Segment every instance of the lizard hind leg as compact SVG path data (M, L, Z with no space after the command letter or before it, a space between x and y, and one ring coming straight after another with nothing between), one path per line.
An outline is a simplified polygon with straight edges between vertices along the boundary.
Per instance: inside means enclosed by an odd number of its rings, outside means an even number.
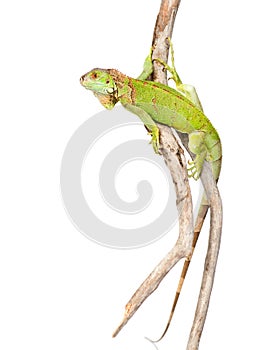
M202 170L203 164L206 158L207 154L207 148L204 142L205 137L205 133L201 131L196 131L189 134L189 148L192 153L196 155L193 161L189 161L188 176L192 177L196 180L198 180L200 176Z

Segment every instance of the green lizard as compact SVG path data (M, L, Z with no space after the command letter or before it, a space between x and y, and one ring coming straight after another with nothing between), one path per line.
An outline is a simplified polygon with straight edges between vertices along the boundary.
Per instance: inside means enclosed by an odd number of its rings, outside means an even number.
M159 132L156 122L164 124L174 128L179 132L188 134L189 138L189 142L188 147L191 152L195 156L189 167L189 176L197 180L200 176L202 169L202 165L206 159L211 165L214 178L217 182L220 174L222 154L221 144L219 136L217 132L207 117L204 115L202 107L194 86L183 84L174 66L174 57L172 44L170 45L172 62L172 67L161 61L157 60L172 74L171 78L175 82L177 90L171 88L165 85L146 80L153 72L152 57L152 50L145 61L143 71L140 76L136 79L131 78L114 69L103 69L95 68L81 77L80 82L87 89L92 91L106 109L112 109L119 101L126 109L135 114L140 118L151 135L151 143L156 153L158 153L159 147ZM171 312L167 325L162 335L159 340L163 338L169 327L178 299L191 259L196 244L205 218L209 207L204 195L200 206L194 232L194 237L191 254L185 261L176 293Z
M167 66L173 74L173 78L180 92L163 84L145 80L149 77L152 72L152 60L151 53L145 61L144 69L138 79L131 78L114 69L101 69L97 68L92 70L81 77L80 82L85 88L92 91L106 109L112 109L118 101L129 111L137 115L141 119L151 136L151 143L156 153L159 153L159 130L155 122L167 125L181 132L189 134L189 149L195 156L194 160L190 163L189 172L189 176L197 180L200 176L203 163L206 159L211 164L214 177L217 181L220 173L221 163L221 143L217 132L209 120L204 114L195 90L192 86L182 84L182 83L175 69Z

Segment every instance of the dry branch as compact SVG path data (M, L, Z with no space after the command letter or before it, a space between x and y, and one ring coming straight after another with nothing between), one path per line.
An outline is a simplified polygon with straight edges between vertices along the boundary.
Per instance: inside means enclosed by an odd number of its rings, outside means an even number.
M177 205L179 216L179 236L175 245L171 250L146 279L138 289L126 305L124 317L121 323L112 336L116 336L119 332L150 294L157 288L159 284L172 267L182 258L189 255L191 251L193 236L193 223L192 202L187 173L187 166L183 151L176 139L173 135L170 128L162 125L158 125L160 132L160 148L166 164L170 171L175 187L177 199ZM221 199L209 165L206 163L202 172L201 179L207 195L211 208L211 220L209 244L206 259L201 288L195 315L187 347L187 350L197 350L205 321L212 289L220 242L222 223L222 210ZM171 38L174 23L180 0L162 0L154 31L153 42L153 58L159 58L164 61L167 61L168 55L169 43L168 38ZM153 79L165 84L167 83L166 74L161 65L154 61ZM202 206L194 230L196 239L197 239L202 227L206 214L208 210L208 206ZM187 141L182 138L183 145L187 148Z
M112 335L116 336L123 327L152 292L157 288L159 284L172 267L182 258L188 256L191 250L193 235L193 216L191 192L188 180L187 165L184 153L169 127L157 124L160 130L160 149L166 164L171 174L175 188L177 206L179 217L179 236L175 245L156 267L138 289L126 305L124 317L121 323ZM171 37L174 21L178 6L180 1L162 1L154 32L153 45L154 49L153 56L167 62L169 42L167 38ZM166 72L162 70L162 67L155 62L154 67L153 79L166 84Z

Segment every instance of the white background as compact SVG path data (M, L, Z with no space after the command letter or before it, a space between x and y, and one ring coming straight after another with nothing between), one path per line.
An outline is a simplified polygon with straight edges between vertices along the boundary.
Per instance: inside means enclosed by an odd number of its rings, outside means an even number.
M19 349L83 350L90 349L147 350L155 348L143 336L157 338L165 325L182 264L175 267L152 296L145 302L116 339L110 337L121 319L125 304L138 286L175 242L178 232L174 230L154 244L141 249L122 251L99 246L85 238L71 223L63 207L59 187L59 172L62 155L67 142L75 130L92 115L102 109L97 100L79 85L79 76L94 67L114 67L132 76L138 75L151 43L153 28L160 1L93 1L89 0L67 1L56 0L40 1L4 1L0 8L1 50L1 197L0 294L0 348L4 350ZM222 244L210 308L200 346L201 350L252 349L273 348L272 331L272 205L272 107L272 5L270 1L246 1L186 0L181 3L173 35L178 69L184 81L196 85L206 113L217 127L222 138L224 155L222 175L219 184L224 204L224 224ZM169 333L157 347L161 350L185 349L197 298L208 234L204 231Z

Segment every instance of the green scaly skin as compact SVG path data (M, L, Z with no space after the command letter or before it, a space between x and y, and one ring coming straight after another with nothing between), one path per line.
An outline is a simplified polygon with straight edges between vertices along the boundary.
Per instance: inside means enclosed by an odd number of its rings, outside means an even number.
M191 99L191 95L186 88L181 82L175 70L173 68L173 78L180 89L181 93L174 89L163 84L145 80L152 72L151 53L146 60L144 66L144 70L138 79L131 78L114 69L105 69L95 68L81 77L80 82L87 89L93 91L95 95L106 109L112 109L118 101L128 110L137 115L142 121L151 135L151 143L156 153L159 153L159 131L156 122L172 127L180 132L189 134L189 149L195 156L194 160L190 163L189 172L189 176L197 180L200 176L205 159L210 162L215 180L219 177L221 166L221 159L222 155L220 138L216 130L208 119L201 110L201 106ZM167 64L167 68L171 69Z

